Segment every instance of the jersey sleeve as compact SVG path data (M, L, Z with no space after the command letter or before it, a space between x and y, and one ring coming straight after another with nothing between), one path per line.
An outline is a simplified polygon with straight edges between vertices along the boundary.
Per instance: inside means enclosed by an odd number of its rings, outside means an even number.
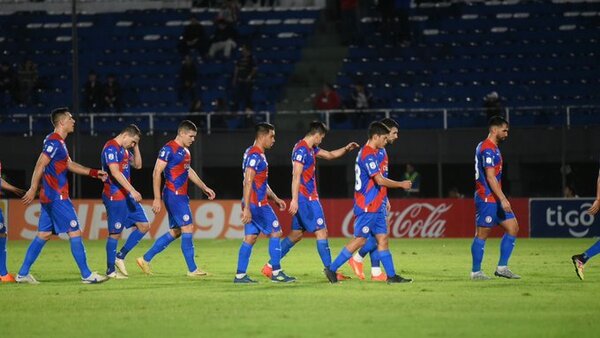
M158 160L159 159L166 162L167 162L171 159L172 155L172 151L170 147L166 146L164 146L159 152Z
M314 148L313 146L313 150L315 155L319 153L318 152L321 150L320 148L315 146Z
M306 161L307 152L305 147L299 147L295 149L292 155L292 162L296 162L300 163L304 165Z
M43 149L43 153L51 159L53 159L56 155L60 149L60 143L54 140L48 140L44 141Z
M262 160L260 155L256 153L253 153L246 157L246 163L245 167L247 168L251 168L255 171L258 172L259 170L259 166Z
M481 161L483 168L491 167L491 168L495 167L498 163L498 160L494 153L492 149L485 149L480 152Z
M379 162L376 157L376 156L372 155L368 155L364 160L365 167L369 177L373 177L374 176L381 173Z
M105 148L103 154L105 162L108 166L109 165L113 163L119 164L118 154L118 150L113 146L107 146L109 147Z

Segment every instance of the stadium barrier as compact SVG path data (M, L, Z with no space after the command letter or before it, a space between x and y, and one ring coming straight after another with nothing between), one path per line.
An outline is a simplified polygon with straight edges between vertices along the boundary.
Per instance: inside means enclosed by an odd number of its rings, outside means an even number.
M392 208L388 216L391 237L398 238L468 238L474 235L474 219L475 209L472 199L391 199ZM193 238L202 239L224 238L239 239L244 236L244 228L241 222L241 202L237 200L221 200L215 201L191 200L192 219L197 226ZM35 236L41 207L38 202L25 206L18 200L4 200L1 204L7 221L9 238L13 240L25 239L30 240ZM102 201L98 199L90 200L82 199L73 201L81 226L84 238L90 240L105 239L107 235L106 212ZM331 237L351 237L353 233L353 199L323 199L321 202L324 210L329 233ZM168 231L168 218L164 209L155 216L151 210L152 200L143 200L142 203L151 225L150 235L145 239L154 239ZM519 237L529 237L529 199L512 199L511 204L518 218L520 227ZM285 234L291 230L291 216L285 211L275 210ZM496 238L503 233L498 227L492 234ZM126 238L130 230L125 230L123 234Z
M531 237L570 238L593 237L600 236L600 218L587 214L587 210L591 207L594 198L572 198L568 199L560 198L533 198L529 201Z

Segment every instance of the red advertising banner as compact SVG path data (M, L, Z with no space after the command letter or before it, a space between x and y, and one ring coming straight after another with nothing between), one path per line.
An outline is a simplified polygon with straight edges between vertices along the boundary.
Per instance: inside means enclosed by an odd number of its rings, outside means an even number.
M473 200L469 199L391 199L392 210L388 216L391 238L463 238L473 237L475 230L474 221L475 210ZM243 238L244 228L241 222L241 204L239 200L220 200L216 201L196 200L191 202L192 218L197 227L193 238ZM36 234L41 205L37 202L25 207L19 200L8 200L8 206L3 208L10 240L32 239ZM74 200L73 203L80 222L85 239L105 239L107 235L106 212L101 200ZM351 237L353 233L353 201L349 199L325 199L321 201L324 210L330 237ZM150 236L145 237L154 239L168 231L168 218L164 210L155 216L151 210L151 200L144 200L142 203L151 225ZM529 206L528 199L512 199L511 203L520 225L519 237L529 237ZM275 209L285 234L289 232L291 224L291 216L285 211ZM500 228L493 230L493 236L500 236L502 232ZM130 231L124 231L124 238Z

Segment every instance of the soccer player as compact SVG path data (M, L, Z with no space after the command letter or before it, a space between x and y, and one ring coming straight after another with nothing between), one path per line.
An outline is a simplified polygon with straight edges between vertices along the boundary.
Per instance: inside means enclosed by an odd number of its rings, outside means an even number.
M381 270L379 256L377 249L377 239L373 236L369 236L365 245L352 256L348 262L353 271L358 277L359 279L364 280L365 276L363 270L363 260L366 255L370 253L371 265L371 281L387 281L387 275ZM390 118L385 118L379 121L391 130L388 136L387 145L393 144L396 139L398 138L399 126L397 122ZM388 166L389 161L385 148L378 149L377 158L380 164L382 175L387 178L389 173ZM386 191L385 204L386 218L391 209L390 203L387 197L387 193ZM382 187L383 191L388 188Z
M366 144L360 150L356 159L355 176L354 213L356 217L354 225L354 237L342 250L329 268L325 268L324 272L331 283L335 283L338 281L335 271L352 257L353 252L365 245L367 238L371 235L376 237L379 257L387 274L387 283L403 283L412 282L412 279L404 278L396 274L391 253L388 248L388 231L385 211L387 189L382 188L395 188L410 189L411 181L395 181L384 177L378 158L378 150L384 148L388 141L390 129L380 122L374 122L369 125L368 134L369 138Z
M80 226L72 202L69 197L69 190L67 176L67 170L80 175L87 175L97 179L106 180L108 174L104 171L85 167L71 160L65 142L66 136L74 131L75 122L68 108L57 108L51 112L51 122L55 128L53 133L49 134L44 141L43 150L38 159L31 180L31 186L22 199L25 205L29 204L34 200L41 180L42 184L40 192L41 212L39 217L38 232L28 249L23 263L16 278L17 283L39 284L39 283L30 273L30 268L36 260L45 244L53 234L67 233L70 238L71 251L81 273L82 282L87 284L100 283L106 281L108 277L90 271L87 264L86 254L82 240Z
M141 257L137 258L137 264L145 274L153 274L149 263L157 254L161 252L172 242L182 236L181 249L188 268L187 277L198 277L207 275L207 273L197 268L194 257L195 253L193 239L194 226L187 192L188 184L188 179L197 186L212 200L216 197L216 193L202 181L194 169L190 167L191 157L188 149L193 143L197 134L197 126L189 120L183 120L178 127L176 139L170 141L161 149L153 171L153 187L154 197L152 209L156 215L161 211L162 206L160 186L162 180L161 176L164 171L165 183L162 195L168 215L170 230L156 240L152 247Z
M594 244L583 253L572 256L572 261L574 265L577 276L582 280L584 279L584 266L587 261L594 256L600 253L600 241L598 241ZM597 179L597 185L596 198L592 205L588 210L588 214L593 215L597 214L600 209L600 170L599 175Z
M292 198L288 211L293 217L292 230L289 236L281 241L281 259L285 256L295 244L301 240L305 231L314 233L317 239L317 250L324 266L329 267L331 263L331 257L323 209L319 201L315 175L317 158L331 160L338 158L359 147L358 143L352 142L341 148L331 151L318 148L329 130L324 123L319 121L312 121L309 126L309 130L303 139L296 143L292 152L293 175L291 188ZM272 261L264 265L262 272L267 278L272 278ZM338 278L343 279L342 275L338 272Z
M7 266L7 252L6 248L7 240L7 227L4 220L2 209L0 209L0 283L15 283L14 275L8 273ZM5 190L10 191L14 193L19 196L21 196L26 192L23 190L18 188L3 180L2 179L1 171L2 167L0 162L0 194L1 190Z
M118 279L128 278L128 274L124 261L125 257L139 242L149 230L149 223L144 210L140 204L142 197L140 193L134 188L130 182L131 167L141 170L142 164L142 159L139 147L141 132L137 126L132 124L123 129L116 137L108 141L104 146L101 157L102 169L110 174L104 185L102 199L107 212L109 234L106 245L107 257L107 277ZM134 231L129 236L121 250L117 253L117 245L123 229L135 227Z
M505 231L500 247L500 258L494 276L512 279L520 279L520 276L515 274L508 269L508 262L514 248L518 229L518 224L509 202L502 190L501 181L503 162L501 154L498 146L508 138L509 123L503 117L495 116L489 120L489 133L486 139L478 144L475 155L475 174L476 190L474 196L476 211L476 235L471 246L472 260L471 280L486 280L490 279L481 269L486 240L493 227L499 224Z
M269 247L270 261L272 268L271 282L281 283L294 282L295 278L285 274L281 268L280 262L281 258L281 251L280 240L282 232L277 218L267 199L273 200L282 211L286 208L286 203L275 194L268 185L268 164L264 151L271 148L275 142L275 129L273 125L266 123L260 123L255 126L255 141L253 145L245 150L243 158L243 189L242 222L245 226L245 236L239 251L237 271L233 283L257 283L246 274L253 245L261 232L269 237Z

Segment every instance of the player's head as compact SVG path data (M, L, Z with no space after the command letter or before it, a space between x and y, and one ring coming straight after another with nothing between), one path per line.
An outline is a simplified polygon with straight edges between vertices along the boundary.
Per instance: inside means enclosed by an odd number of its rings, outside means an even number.
M256 143L265 149L270 149L275 142L275 127L269 123L263 122L255 125L255 135Z
M309 137L313 137L315 141L313 145L317 146L321 143L323 139L329 130L329 129L323 122L315 120L310 123L309 126L306 136Z
M75 121L72 116L68 107L60 107L52 110L51 115L51 119L52 125L56 128L54 129L59 129L70 133L74 131Z
M377 148L383 148L387 143L388 138L390 130L387 126L380 122L376 121L377 122L372 122L369 126L368 132L369 142Z
M121 131L120 135L122 136L123 142L122 146L126 149L134 148L139 143L141 136L141 132L139 128L134 124L130 124Z
M394 120L390 118L385 118L379 121L380 122L390 129L390 132L388 136L388 140L387 143L390 144L394 143L394 142L398 137L399 128L399 124Z
M177 137L180 140L184 147L189 147L195 140L197 133L197 127L193 122L188 120L184 120L179 124L177 132Z
M497 143L505 141L508 136L509 126L508 121L501 116L497 115L490 118L488 122L490 136L494 137Z

